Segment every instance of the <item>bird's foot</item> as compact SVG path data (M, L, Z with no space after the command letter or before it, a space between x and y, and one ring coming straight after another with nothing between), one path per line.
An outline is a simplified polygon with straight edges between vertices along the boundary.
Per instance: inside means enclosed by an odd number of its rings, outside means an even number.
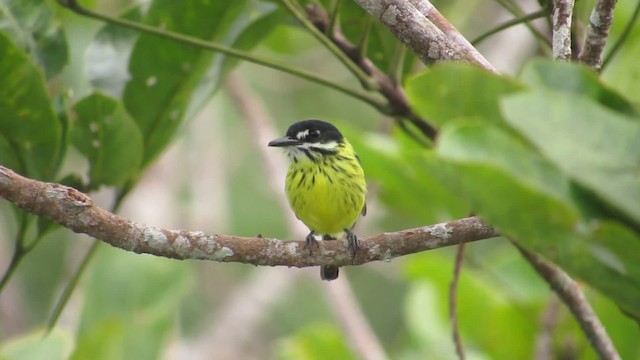
M309 255L312 255L312 252L314 247L318 249L319 249L319 244L314 235L314 232L310 232L306 237L305 240L305 244L304 249L308 249L309 251Z
M347 242L348 246L347 247L349 251L352 258L352 259L355 258L356 254L359 249L359 241L357 235L350 230L346 229L345 230L345 231L347 235Z

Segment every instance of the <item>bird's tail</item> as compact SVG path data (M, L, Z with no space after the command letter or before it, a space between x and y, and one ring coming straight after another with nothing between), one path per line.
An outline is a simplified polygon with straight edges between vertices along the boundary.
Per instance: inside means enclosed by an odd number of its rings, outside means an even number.
M335 266L321 266L320 269L320 275L322 280L326 280L329 281L337 279L339 274L339 267Z

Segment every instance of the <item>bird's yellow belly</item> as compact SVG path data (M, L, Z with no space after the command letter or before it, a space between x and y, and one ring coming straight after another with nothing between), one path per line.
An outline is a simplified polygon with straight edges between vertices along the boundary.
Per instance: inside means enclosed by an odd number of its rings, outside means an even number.
M336 237L343 233L345 229L351 229L358 218L364 206L366 193L363 173L347 174L332 172L327 173L314 168L304 172L293 172L289 173L290 180L286 190L291 205L297 217L314 233L324 235L330 235Z

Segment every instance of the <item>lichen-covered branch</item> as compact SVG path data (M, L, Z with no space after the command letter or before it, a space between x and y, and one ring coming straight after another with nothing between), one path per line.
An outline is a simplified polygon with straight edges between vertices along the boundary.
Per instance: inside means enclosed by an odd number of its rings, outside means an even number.
M44 216L77 233L83 233L124 250L177 259L199 259L226 262L237 262L257 265L303 267L325 265L347 266L382 260L389 260L399 256L442 247L500 236L491 226L474 217L395 232L378 234L362 240L359 253L352 259L344 244L338 241L321 243L319 249L313 249L313 255L304 246L304 241L286 241L263 237L240 237L231 235L209 234L199 231L172 230L149 226L134 222L96 206L88 196L71 187L29 179L19 175L4 166L0 166L0 196L28 212L40 216Z
M553 0L552 19L553 24L552 39L552 49L554 59L565 61L570 61L572 52L571 49L571 29L574 0Z
M590 22L588 27L584 45L578 59L599 73L603 59L603 52L609 33L610 28L613 20L613 14L617 0L596 0L596 2L590 16Z
M458 33L453 26L446 21L429 1L425 0L355 0L359 5L382 23L402 42L415 52L418 57L427 65L446 60L462 61L474 64L491 71L495 71L494 67L475 50L463 36Z

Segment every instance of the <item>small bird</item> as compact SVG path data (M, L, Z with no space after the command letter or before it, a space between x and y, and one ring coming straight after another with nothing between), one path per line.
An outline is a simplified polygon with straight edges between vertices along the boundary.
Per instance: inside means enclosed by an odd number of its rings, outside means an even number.
M313 246L318 246L317 240L333 240L342 239L346 236L349 251L353 257L358 249L358 238L352 231L358 217L366 214L366 204L365 199L367 191L365 176L358 157L352 146L333 124L319 120L304 120L295 123L289 127L285 136L269 142L268 146L284 148L290 162L285 184L285 189L290 205L296 216L300 220L309 228L310 232L306 238L306 247L311 251ZM335 280L338 276L339 270L338 266L322 266L320 270L321 280Z

